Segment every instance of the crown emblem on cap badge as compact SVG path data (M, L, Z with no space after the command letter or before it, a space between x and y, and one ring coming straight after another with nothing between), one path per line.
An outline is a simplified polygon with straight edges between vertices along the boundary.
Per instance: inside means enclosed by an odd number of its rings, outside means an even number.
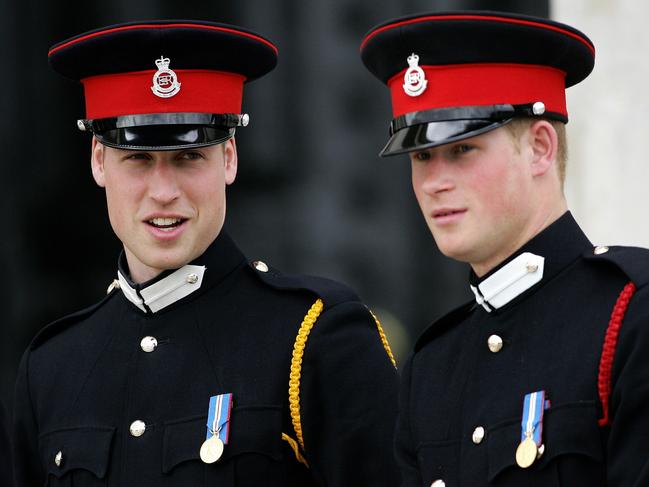
M419 61L419 56L413 53L406 59L410 67L405 71L403 89L406 94L413 97L421 95L425 91L428 82L425 77L425 74L422 68L418 65Z
M175 72L169 68L170 59L162 56L154 61L158 69L152 79L154 85L150 87L154 95L163 98L168 98L174 96L180 91L181 83L179 83Z

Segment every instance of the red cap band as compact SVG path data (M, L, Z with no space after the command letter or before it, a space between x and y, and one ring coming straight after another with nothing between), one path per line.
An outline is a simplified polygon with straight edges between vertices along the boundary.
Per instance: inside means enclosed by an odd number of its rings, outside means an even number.
M540 101L544 103L547 111L567 115L565 95L565 72L546 66L515 64L460 64L462 65L422 66L428 85L420 96L408 96L403 89L405 69L389 80L388 85L391 91L394 117L414 112L439 108L504 104L525 104Z
M241 113L244 76L234 73L200 70L178 70L174 71L181 86L177 93L167 98L158 97L152 90L155 70L95 76L81 80L84 86L86 105L86 119L100 119L128 115L156 113Z

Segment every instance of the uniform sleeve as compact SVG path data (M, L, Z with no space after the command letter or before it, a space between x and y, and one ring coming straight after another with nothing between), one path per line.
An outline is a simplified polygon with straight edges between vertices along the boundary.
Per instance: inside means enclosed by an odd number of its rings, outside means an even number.
M649 295L647 289L643 287L632 299L621 327L613 365L612 388L610 398L610 433L607 449L607 465L608 487L642 487L649 486Z
M18 373L15 392L12 438L15 485L22 487L39 487L43 485L45 480L38 448L38 428L34 415L30 392L28 367L29 361L29 351L27 351L22 358Z
M326 311L317 319L308 339L303 357L300 400L305 456L309 463L311 472L319 485L328 487L397 486L399 477L393 454L393 433L397 407L398 375L383 345L375 320L361 303L347 303L337 305Z
M395 454L397 462L401 472L403 487L413 487L422 485L411 433L409 409L410 399L410 391L413 357L410 357L405 364L401 372L402 376L399 394L399 411L397 421L395 436Z

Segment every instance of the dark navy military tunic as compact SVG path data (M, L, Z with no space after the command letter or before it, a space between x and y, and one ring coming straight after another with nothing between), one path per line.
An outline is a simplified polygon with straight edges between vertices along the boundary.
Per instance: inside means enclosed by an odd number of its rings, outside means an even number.
M403 486L466 487L491 486L643 487L649 485L649 289L649 250L618 247L596 252L568 212L503 264L527 251L546 258L542 280L500 308L489 312L474 302L457 309L432 325L421 337L403 372L396 450L404 478ZM524 395L544 389L551 404L544 414L542 437L545 453L526 470L517 465L514 454L520 442ZM631 280L637 287L622 322L611 373L610 422L600 427L603 409L598 386L600 359L611 314L622 289ZM487 346L491 335L502 338L502 348ZM502 266L480 280L473 276L475 285L497 272Z
M11 458L10 442L8 432L9 422L7 412L3 403L0 401L0 484L4 487L11 487L13 484L11 465L12 465Z
M392 485L399 482L390 447L396 413L397 377L370 312L347 287L324 279L286 276L275 271L261 272L249 264L227 235L222 234L194 264L207 266L199 290L153 314L139 309L117 289L94 307L54 323L36 337L22 359L17 385L14 433L16 477L20 487L43 486L292 486L315 485L329 486ZM317 298L324 300L324 308L308 338L301 367L300 412L307 468L296 460L296 454L281 434L297 439L288 409L288 385L294 341L305 315ZM205 439L209 397L230 392L233 396L229 441L219 462L205 465L198 454ZM146 335L157 339L157 347L147 354L140 344ZM135 421L145 431L138 437L131 432Z

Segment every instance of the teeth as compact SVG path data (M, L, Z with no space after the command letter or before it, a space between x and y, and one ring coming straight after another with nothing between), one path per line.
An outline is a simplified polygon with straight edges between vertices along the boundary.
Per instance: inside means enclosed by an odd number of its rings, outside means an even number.
M180 222L182 220L179 218L166 218L159 217L155 218L151 219L153 220L149 220L149 223L159 227L166 227L174 225Z

